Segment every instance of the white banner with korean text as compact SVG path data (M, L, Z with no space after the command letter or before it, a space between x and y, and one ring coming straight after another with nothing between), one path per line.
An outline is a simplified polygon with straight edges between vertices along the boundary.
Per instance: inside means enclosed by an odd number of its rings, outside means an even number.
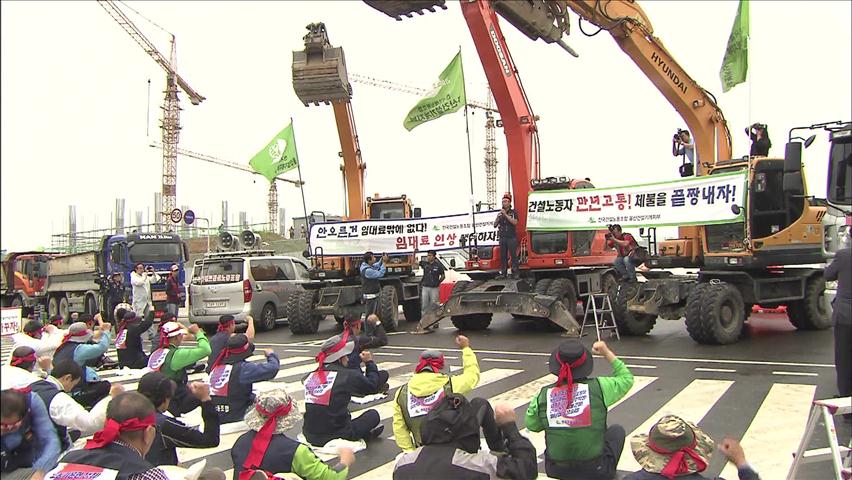
M434 217L399 219L350 221L315 223L310 226L309 238L312 253L320 252L324 255L361 255L367 251L373 251L378 255L382 253L405 253L446 250L464 248L474 243L474 235L478 246L492 246L499 245L497 230L493 225L498 211L476 212L476 234L474 234L471 213Z
M602 229L608 224L618 223L623 227L701 225L742 222L745 208L746 172L734 172L690 179L633 186L588 189L536 191L530 194L527 208L528 214L527 229L535 231L579 230Z

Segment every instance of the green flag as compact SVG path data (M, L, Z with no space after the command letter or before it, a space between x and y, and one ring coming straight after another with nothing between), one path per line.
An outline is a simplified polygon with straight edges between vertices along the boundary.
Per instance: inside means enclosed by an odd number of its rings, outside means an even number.
M250 160L249 164L255 171L265 176L271 183L279 175L297 167L298 160L292 122L280 132L259 152Z
M721 83L722 81L723 92L727 92L737 84L745 82L748 68L748 51L749 25L749 7L748 0L740 0L737 12L728 41L727 46L720 73Z
M439 81L435 88L427 96L420 100L407 115L403 123L405 128L409 131L421 124L438 118L449 113L456 112L466 104L466 98L464 84L464 76L460 51L439 76Z

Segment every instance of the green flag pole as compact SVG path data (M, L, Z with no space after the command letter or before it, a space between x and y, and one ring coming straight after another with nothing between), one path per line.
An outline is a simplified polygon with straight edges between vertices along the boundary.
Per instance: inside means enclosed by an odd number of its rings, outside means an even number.
M301 162L300 159L297 163L297 168L299 180L299 186L301 194L306 230L306 239L309 252L310 250L310 245L309 228L305 197L304 190L304 183L302 179L301 168L300 166ZM292 130L293 134L293 139L294 149L298 158L295 130L295 126L292 117L290 117Z
M470 203L473 231L473 245L474 247L478 246L476 227L476 223L474 201L474 187L473 180L472 157L471 142L469 124L469 109L466 94L466 85L463 68L463 61L462 63L461 69L462 89L464 104L464 114L466 131L467 149L469 164ZM461 55L461 48L459 45L459 55Z

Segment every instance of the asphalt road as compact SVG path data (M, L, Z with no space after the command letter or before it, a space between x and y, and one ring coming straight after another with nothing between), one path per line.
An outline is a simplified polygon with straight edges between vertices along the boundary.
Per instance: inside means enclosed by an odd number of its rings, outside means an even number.
M690 340L682 321L659 320L654 330L646 337L605 338L614 352L625 361L635 376L634 388L608 414L608 423L622 425L629 434L646 432L654 420L670 412L695 422L717 441L728 435L742 440L748 458L765 479L785 478L806 424L812 400L832 397L836 393L831 330L816 332L797 332L781 314L756 314L751 317L747 331L739 343L727 346L701 346ZM479 386L471 395L512 403L522 426L524 413L531 396L543 386L556 380L545 368L548 355L562 339L559 334L534 330L528 323L497 315L487 331L466 333L477 355L482 373ZM284 324L269 332L258 332L256 340L259 348L273 347L282 359L281 371L274 381L288 390L298 400L303 399L299 380L314 367L313 358L323 340L337 332L337 324L330 317L321 323L316 335L293 336ZM390 334L390 345L374 352L378 364L391 372L391 393L412 373L419 352L426 348L443 349L451 366L462 365L453 339L458 333L447 319L436 332L420 336L403 331ZM383 438L370 443L366 450L359 452L350 478L382 479L391 477L393 461L399 450L391 437L392 396L363 405L352 405L352 409L377 408L385 426ZM179 450L179 457L188 464L205 457L209 465L231 470L229 450L239 433L223 433L221 446L209 450ZM717 452L705 474L735 479L736 472L725 465L724 457ZM829 463L806 465L797 478L819 479L832 477ZM639 469L630 453L628 440L618 468L622 473ZM138 376L103 371L104 378L121 382L134 389ZM850 426L836 416L841 443L849 443ZM536 446L541 460L544 449L544 435L525 431ZM594 375L609 375L610 368L601 358L595 358ZM810 448L826 447L828 443L823 429L818 430ZM589 347L596 339L593 332L582 339ZM416 324L401 321L400 328L413 330ZM8 354L8 342L4 342L4 361ZM300 430L300 424L291 432L295 436ZM544 479L543 461L539 469Z

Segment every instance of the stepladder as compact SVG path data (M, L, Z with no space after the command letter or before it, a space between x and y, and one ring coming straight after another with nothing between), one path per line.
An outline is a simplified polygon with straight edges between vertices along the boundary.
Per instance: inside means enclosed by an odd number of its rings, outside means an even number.
M802 478L799 472L801 466L807 464L816 462L831 461L835 480L847 480L852 478L850 471L850 460L852 460L850 449L851 445L845 446L839 445L834 419L838 415L846 415L852 413L852 397L843 397L823 400L814 400L810 413L806 429L798 448L794 455L794 460L787 476L788 480ZM818 429L824 429L829 444L827 448L807 450ZM819 426L822 419L823 426Z
M610 337L614 336L620 341L620 336L617 328L610 299L608 293L588 293L584 311L583 320L580 331L582 337L587 327L592 328L589 323L590 317L594 325L597 340L601 341L601 332L610 332Z

